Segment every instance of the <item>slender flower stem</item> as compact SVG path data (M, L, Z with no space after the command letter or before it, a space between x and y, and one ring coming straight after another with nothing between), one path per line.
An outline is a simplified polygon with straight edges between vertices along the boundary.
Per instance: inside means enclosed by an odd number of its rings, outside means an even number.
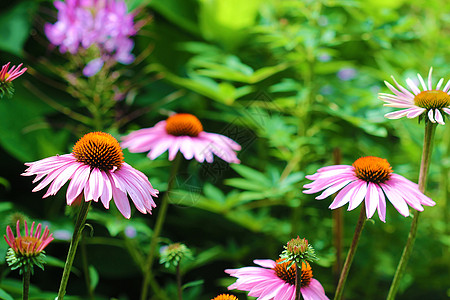
M145 264L143 278L141 293L141 300L146 300L147 298L148 289L150 274L152 267L155 255L156 248L159 236L161 232L165 218L169 202L169 195L175 181L176 175L178 171L181 161L181 157L180 153L178 153L172 165L171 171L169 177L168 186L166 191L164 194L156 222L151 241L149 253Z
M28 300L29 294L29 286L30 284L31 270L29 266L25 269L23 276L23 292L22 299L24 300Z
M400 283L404 273L410 256L411 255L415 240L417 231L420 211L414 210L412 223L408 238L398 265L388 293L387 300L394 300ZM429 165L432 151L434 135L436 127L436 124L427 121L425 127L424 144L422 154L419 177L419 190L423 193L425 192Z
M364 202L361 206L361 209L358 221L357 222L351 246L348 253L341 273L336 291L334 298L334 300L338 300L342 299L343 293L344 288L347 277L357 248L360 237L366 221L365 207Z
M301 265L299 266L300 265L296 263L295 265L296 271L296 280L295 278L296 285L295 283L296 289L295 296L295 300L300 300L302 299L301 290L301 279L302 269Z
M182 300L182 294L181 275L180 266L180 262L179 262L176 267L176 276L177 284L178 300Z
M77 248L85 223L91 202L91 201L86 202L83 198L80 208L75 225L74 232L71 241L62 277L58 293L58 300L63 300L65 294L68 281L70 273L75 256Z

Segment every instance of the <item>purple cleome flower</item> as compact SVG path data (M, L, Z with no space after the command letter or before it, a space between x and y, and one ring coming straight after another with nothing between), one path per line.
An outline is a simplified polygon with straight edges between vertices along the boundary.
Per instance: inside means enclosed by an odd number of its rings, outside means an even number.
M95 44L101 51L102 56L90 62L83 72L87 76L93 76L101 69L105 61L112 59L123 64L128 64L134 61L134 56L131 52L134 46L134 42L129 37L136 34L133 18L134 14L128 14L125 2L120 0L68 0L64 2L55 0L54 4L58 11L58 21L54 24L46 24L44 29L47 36L52 44L59 47L62 53L69 52L73 54L77 53L80 47L87 49Z

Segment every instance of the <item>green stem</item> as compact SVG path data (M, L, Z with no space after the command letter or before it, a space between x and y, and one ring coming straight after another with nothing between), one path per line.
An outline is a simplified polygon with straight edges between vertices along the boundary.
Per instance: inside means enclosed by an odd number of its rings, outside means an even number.
M177 289L178 295L178 300L182 300L182 293L181 276L180 265L180 261L177 265L176 270Z
M394 300L398 290L400 282L403 276L414 245L417 231L420 211L414 210L410 231L408 235L408 238L394 276L387 298L387 300ZM422 154L419 177L419 190L423 193L425 192L429 165L432 151L434 135L436 127L436 125L427 120L425 127L424 144Z
M300 300L302 299L301 290L301 281L302 267L297 264L296 262L295 266L296 270L296 276L295 280L296 284L295 283L296 289L295 296L295 300Z
M169 195L175 181L176 175L178 171L181 161L181 157L180 153L178 153L172 165L168 183L167 189L163 196L161 205L156 222L150 245L149 253L145 264L143 278L141 293L141 300L147 300L148 286L150 275L155 255L158 239L162 229L166 214L169 202Z
M29 294L29 288L31 275L31 271L30 266L27 266L25 269L23 276L23 292L22 299L24 300L28 300Z
M81 234L84 228L91 201L86 202L83 198L81 205L77 218L67 257L64 268L63 274L60 285L57 300L63 300L65 294L68 281L70 273L75 256L79 240L80 240Z
M335 295L333 300L338 300L342 299L344 287L354 256L355 255L359 240L366 221L365 206L366 205L362 204L360 213L359 218L357 222L351 246L347 255L339 280Z

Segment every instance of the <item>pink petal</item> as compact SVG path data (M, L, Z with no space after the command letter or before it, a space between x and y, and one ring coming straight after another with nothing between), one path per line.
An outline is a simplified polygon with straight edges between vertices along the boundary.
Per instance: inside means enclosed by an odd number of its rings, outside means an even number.
M319 281L313 278L312 278L310 283L308 286L304 287L301 288L301 293L304 299L305 300L328 300L329 298L327 297L323 288Z
M112 193L114 201L119 211L125 218L129 219L131 216L131 210L127 194L117 188L113 187L112 189Z
M385 222L386 210L386 205L385 198L383 190L379 187L377 187L378 189L379 200L377 208L378 215L379 217L382 222Z
M399 213L406 217L409 216L409 210L407 205L403 198L394 190L396 189L392 189L388 184L380 183L380 186L386 194L386 195L388 199L397 210Z
M348 211L352 210L359 206L364 199L366 195L367 189L367 184L365 181L361 180L360 181L360 185L356 189L354 197L349 201L350 203L348 209Z
M372 217L376 210L379 200L377 185L369 181L368 185L367 194L365 199L366 209L366 215L368 219Z
M81 166L81 167L77 169L72 178L67 190L66 200L68 205L71 205L78 196L80 195L84 188L89 178L90 171L90 167L88 166Z

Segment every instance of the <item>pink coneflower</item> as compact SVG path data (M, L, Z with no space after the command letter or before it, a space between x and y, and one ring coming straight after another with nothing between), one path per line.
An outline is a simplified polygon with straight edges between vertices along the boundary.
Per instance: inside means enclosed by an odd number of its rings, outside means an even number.
M254 260L254 263L262 267L245 267L238 269L228 269L224 271L234 277L238 278L236 282L228 287L228 289L236 289L244 291L249 291L248 295L254 297L259 297L256 299L279 300L294 300L295 296L295 285L296 269L295 265L289 267L292 263L288 262L280 263L282 259L278 259L276 262L272 260ZM305 300L323 300L328 299L320 282L313 278L312 270L308 262L302 263L301 286L301 294Z
M20 64L16 67L14 64L8 71L8 68L10 64L10 62L6 63L8 64L3 65L1 70L0 73L0 83L10 82L12 81L23 74L27 69L28 68L21 68L23 64Z
M49 235L49 230L47 226L45 228L43 234L41 229L42 225L39 223L34 231L35 222L32 223L30 230L28 229L27 222L24 222L25 228L25 234L23 237L20 232L20 221L18 220L16 224L16 238L14 235L12 230L10 226L7 226L5 239L8 244L13 250L16 254L22 257L27 257L38 256L50 242L54 239L50 233Z
M33 182L43 179L32 191L39 191L51 183L50 187L44 196L55 195L58 191L67 181L71 180L67 190L67 204L71 205L77 198L81 199L84 193L85 202L92 200L96 202L100 199L106 209L110 208L109 203L112 197L117 207L124 217L130 218L131 212L129 201L127 195L128 194L136 207L142 214L151 213L152 208L156 206L152 198L157 196L158 191L152 187L146 176L123 161L123 155L119 144L116 139L109 134L101 132L92 132L83 136L75 145L71 154L54 156L31 163L25 163L29 167L22 176L38 175Z
M158 122L154 127L141 129L131 133L123 138L122 146L129 149L130 152L145 152L150 151L147 156L152 160L168 150L169 154L169 160L173 160L179 150L188 161L194 157L197 161L202 162L206 160L209 164L213 162L213 154L230 163L241 163L234 152L241 149L241 146L229 138L222 135L203 131L203 127L198 118L191 114L181 113L170 116L167 120Z
M395 94L380 93L378 98L386 102L385 106L400 108L404 108L402 110L386 114L385 117L391 119L398 119L405 116L408 118L422 117L426 114L429 120L434 123L445 124L444 119L446 115L450 115L450 79L441 91L441 88L444 80L442 77L437 84L435 89L432 88L432 68L430 68L427 84L420 74L417 74L422 87L423 91L409 78L405 81L412 92L409 91L405 88L397 83L393 76L392 78L397 87L396 88L385 80L387 87Z
M385 199L385 195L401 215L408 217L409 213L408 205L419 211L423 211L422 205L431 206L435 205L434 201L420 192L416 184L397 174L393 173L391 166L386 159L370 156L358 158L352 165L338 165L325 167L320 169L313 175L306 176L307 179L313 180L313 182L303 186L309 189L302 192L309 194L316 193L325 189L325 191L315 199L322 200L340 190L329 208L334 210L350 202L348 210L352 210L359 206L365 198L366 215L370 219L374 214L376 209L381 221L385 222L386 204Z

